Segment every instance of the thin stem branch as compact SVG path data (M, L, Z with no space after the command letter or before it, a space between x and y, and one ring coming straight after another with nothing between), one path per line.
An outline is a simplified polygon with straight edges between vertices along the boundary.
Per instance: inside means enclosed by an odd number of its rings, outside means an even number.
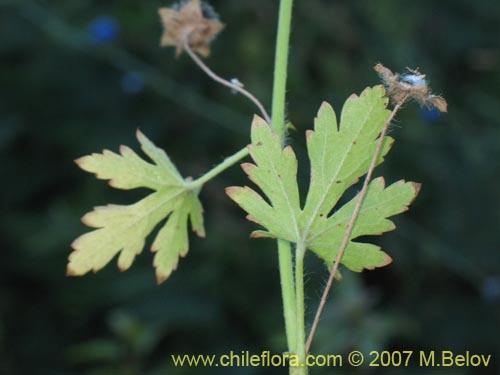
M281 0L280 5L276 50L274 72L273 94L272 113L273 127L280 137L284 144L286 130L285 117L286 95L286 90L290 36L293 0Z
M271 123L271 119L269 115L260 101L251 93L243 88L241 84L239 85L231 82L221 77L211 70L192 50L189 45L187 38L185 38L183 46L186 51L191 58L198 66L203 71L211 78L222 85L230 88L240 93L245 96L255 104L258 108L266 122L269 124Z
M249 152L247 146L231 156L227 158L221 163L209 171L199 178L191 182L186 183L186 187L192 190L200 189L204 184L218 175L238 162L242 159L249 155Z
M406 99L406 97L395 105L381 132L379 140L361 190L358 196L358 199L347 228L332 269L313 322L306 345L306 351L309 352L320 318L325 306L332 285L343 255L349 241L356 221L358 217L372 177L373 172L378 162L388 128L390 124Z

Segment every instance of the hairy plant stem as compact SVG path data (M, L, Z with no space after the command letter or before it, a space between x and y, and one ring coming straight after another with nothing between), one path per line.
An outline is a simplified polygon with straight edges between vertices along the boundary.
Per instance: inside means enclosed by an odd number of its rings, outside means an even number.
M304 299L303 274L303 255L296 251L295 281L293 269L292 250L289 242L282 240L278 240L278 249L280 276L288 351L299 356L301 360L305 360ZM272 126L279 136L283 146L285 142L286 128L285 117L288 59L293 0L281 0L279 14L275 60L272 107ZM290 367L290 375L308 375L307 367ZM305 252L301 249L300 253Z
M288 60L292 12L293 0L281 0L280 5L276 49L274 71L273 96L272 107L272 119L273 127L280 137L284 144L286 130L285 117L286 95L286 89L288 65Z
M295 259L295 271L296 317L296 346L295 351L297 355L299 363L305 367L300 367L292 368L290 372L292 374L307 374L306 359L307 352L306 352L305 329L305 309L304 286L304 260L306 249L305 244L301 242L296 244Z
M280 278L282 293L284 318L288 349L289 352L295 352L296 344L296 323L297 319L296 308L295 281L294 280L293 263L291 246L288 241L278 239L277 241L279 262Z
M351 217L344 236L328 280L327 284L325 288L308 337L306 347L306 352L309 352L321 315L323 311L330 291L343 255L348 244L356 221L360 213L363 202L368 190L369 184L381 153L388 128L397 113L408 97L405 97L396 104L390 115L385 123L380 135L377 146L367 173L355 207Z
M190 182L187 181L185 185L187 189L194 190L201 189L204 184L214 178L225 170L229 168L250 154L249 153L247 146L236 153L229 157L209 171L202 176L195 180Z
M229 81L221 77L211 70L192 50L189 45L187 35L184 39L183 47L194 62L211 78L222 85L230 88L244 95L255 104L261 113L266 122L269 124L271 123L271 119L261 102L252 94L248 91L244 89L242 84L236 84Z

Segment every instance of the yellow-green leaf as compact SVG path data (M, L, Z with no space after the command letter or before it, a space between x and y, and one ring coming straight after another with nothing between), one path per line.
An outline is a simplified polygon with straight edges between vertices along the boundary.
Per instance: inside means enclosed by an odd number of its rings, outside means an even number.
M399 181L385 188L384 178L377 178L370 183L367 194L364 199L363 204L341 262L348 268L358 272L365 268L370 269L387 265L392 259L377 246L369 244L355 242L351 241L359 236L378 235L395 229L394 223L386 218L406 211L420 189L420 185L415 183ZM358 198L357 195L327 219L320 221L309 237L309 248L329 264L333 263L336 257Z
M257 115L253 120L251 132L252 140L249 150L255 164L246 163L241 166L252 181L261 189L272 204L271 205L255 191L248 187L230 187L226 189L227 194L249 214L249 219L263 226L269 231L271 236L279 237L296 243L300 232L298 220L300 213L299 191L296 180L297 170L297 160L291 147L282 148L278 135L272 131L268 124Z
M301 244L316 253L330 266L336 257L356 203L357 196L334 212L335 207L345 191L367 173L378 143L378 138L390 114L387 108L388 100L382 86L364 89L360 96L352 95L344 105L339 126L335 113L329 104L323 103L316 117L314 131L307 131L307 145L311 168L311 177L304 208L300 206L297 182L297 161L290 146L282 150L279 138L263 120L255 118L252 127L252 144L249 150L255 164L244 164L243 168L249 177L262 191L263 196L248 187L232 187L227 189L227 194L249 214L248 218L265 228L253 233L253 237L273 237ZM392 259L375 245L353 242L355 238L366 235L379 235L396 227L386 218L405 211L420 190L418 184L401 181L386 188L383 179L379 178L372 181L342 259L343 265L354 271L386 266ZM393 139L386 136L378 162L382 162L392 146Z
M163 150L158 148L138 130L137 137L145 154L150 157L154 164L148 162L139 157L134 151L125 146L121 146L119 155L105 149L102 154L94 154L78 159L77 163L82 169L96 174L97 178L110 180L110 185L117 188L126 189L145 187L156 191L132 205L110 205L96 208L81 219L89 227L98 229L81 236L72 243L74 251L70 254L67 275L79 276L91 271L95 272L103 268L119 253L118 266L122 272L131 266L136 256L142 252L147 237L161 221L166 218L166 222L153 243L151 250L157 252L154 261L158 282L162 282L177 268L178 258L186 255L188 250L187 222L189 217L193 228L201 238L205 235L203 224L202 207L195 191L190 190L177 170Z

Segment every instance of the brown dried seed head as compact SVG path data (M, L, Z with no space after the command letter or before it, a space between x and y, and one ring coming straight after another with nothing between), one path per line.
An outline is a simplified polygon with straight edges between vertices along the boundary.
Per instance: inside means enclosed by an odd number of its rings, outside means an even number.
M420 73L418 69L413 69L407 68L407 73L401 75L393 72L388 68L379 63L374 68L386 88L387 94L390 97L393 104L400 103L410 100L414 100L422 106L429 107L434 107L442 112L447 112L447 104L445 99L440 96L433 95L431 90L428 85L425 75Z
M447 104L446 100L442 97L441 96L431 95L428 99L429 102L432 106L436 108L441 112L447 112Z
M178 57L183 51L186 42L192 50L204 57L208 57L210 53L210 43L220 31L224 28L224 24L215 18L212 11L204 13L203 5L200 0L189 0L170 8L160 8L159 13L164 29L160 45L163 47L168 47L172 46L176 47L176 56Z
M375 65L374 69L379 75L383 83L388 83L396 81L398 79L398 75L393 73L390 69L386 67L379 63Z

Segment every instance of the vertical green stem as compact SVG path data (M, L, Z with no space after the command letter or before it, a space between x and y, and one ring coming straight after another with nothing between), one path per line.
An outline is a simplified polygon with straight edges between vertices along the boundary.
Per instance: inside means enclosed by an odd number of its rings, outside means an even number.
M286 331L289 352L297 354L302 364L305 358L304 298L303 269L303 257L304 249L297 248L296 259L295 279L294 281L292 254L290 243L282 240L278 240L278 246L279 262ZM272 111L272 126L278 134L283 145L285 141L286 127L285 121L286 91L289 47L293 0L281 0L280 4L275 62ZM290 374L297 375L307 375L307 367L291 367Z
M281 0L280 5L277 36L277 40L274 73L272 116L272 126L279 135L284 144L286 127L285 124L285 109L286 85L288 62L288 55L290 36L290 29L293 0ZM282 240L278 240L278 249L280 276L281 283L286 332L288 347L288 351L294 353L296 344L296 299L294 287L293 266L292 255L290 243Z
M303 243L297 243L295 258L295 278L296 312L296 352L299 362L302 366L298 368L291 368L291 374L303 375L307 375L308 371L307 367L305 366L306 362L306 347L305 324L305 313L304 290L304 258L306 249Z
M296 299L294 286L293 265L291 246L289 242L282 240L278 240L278 250L281 287L282 288L283 308L285 323L288 351L295 354L296 342L297 341L296 334Z
M279 135L284 143L286 130L285 117L286 93L286 88L288 64L288 59L290 35L293 0L280 0L280 6L276 50L274 72L273 99L272 108L272 121L273 127Z

